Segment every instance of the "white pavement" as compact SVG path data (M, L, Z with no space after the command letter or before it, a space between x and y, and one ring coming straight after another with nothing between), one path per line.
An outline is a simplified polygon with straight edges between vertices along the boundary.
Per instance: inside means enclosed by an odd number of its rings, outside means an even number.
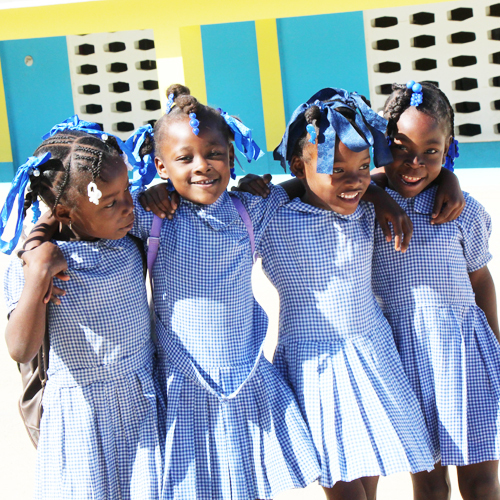
M34 478L35 451L30 442L18 413L17 402L21 386L21 380L15 364L9 357L4 341L0 338L0 378L1 382L0 397L0 497L5 500L28 500L32 498ZM489 266L497 286L497 296L500 296L500 259L498 259L500 244L500 232L495 226L500 223L500 168L496 169L470 169L456 170L463 189L469 192L484 205L493 218L494 230L490 243L490 248L495 258ZM266 356L271 359L276 341L279 303L276 291L262 273L258 264L254 273L254 293L270 317L269 335L266 344ZM411 499L411 482L408 474L397 474L380 480L378 496L379 500L394 500ZM303 490L294 490L279 495L276 500L321 500L325 498L320 487L314 484ZM6 322L6 313L4 301L0 299L0 331L4 330ZM452 468L452 500L460 499L454 470ZM0 268L2 277L9 258L0 253ZM0 183L0 203L3 203L8 186ZM280 176L275 176L274 181L280 182Z

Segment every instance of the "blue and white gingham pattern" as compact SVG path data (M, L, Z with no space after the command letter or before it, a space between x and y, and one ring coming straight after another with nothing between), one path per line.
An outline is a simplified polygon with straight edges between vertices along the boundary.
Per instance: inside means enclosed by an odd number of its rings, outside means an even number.
M414 232L408 251L404 254L393 252L380 230L376 229L373 268L373 288L379 302L392 328L403 365L422 408L433 444L439 449L442 465L467 465L500 458L500 346L489 326L482 310L476 305L468 274L485 266L491 258L488 248L488 240L491 230L491 219L482 206L465 192L466 206L462 214L454 221L438 226L431 225L430 221L436 190L433 186L414 198L404 199L396 192L388 189L389 194L404 208L413 222Z
M125 499L156 499L160 496L163 463L158 432L157 399L153 376L153 359L154 347L151 340L149 313L144 283L142 257L135 243L128 237L117 241L77 242L58 242L68 264L69 281L60 286L67 291L60 306L49 304L49 323L50 345L48 381L43 398L43 412L37 457L35 498L51 500L74 498ZM20 260L11 261L4 279L4 288L9 311L14 309L20 297L24 282Z
M234 399L222 402L184 369L187 364L196 371L207 385L225 394L234 392L250 373L267 330L267 317L253 297L251 282L252 258L248 231L226 191L213 205L196 205L182 198L174 219L163 221L158 255L153 269L154 295L159 345L159 381L167 401L165 472L162 499L198 499L271 498L281 491L295 487L303 487L318 477L319 469L313 443L291 390L271 364L261 357L253 376ZM256 244L279 207L289 199L281 187L274 187L268 199L237 193L252 219ZM146 241L152 222L152 215L136 203L136 224L132 232ZM174 343L177 350L176 356L168 355Z
M320 484L330 488L338 481L350 481L363 476L386 475L403 471L415 472L432 469L434 463L422 413L402 368L389 326L371 292L371 262L373 246L374 214L372 205L361 203L353 214L345 216L308 205L297 198L279 210L267 229L258 248L263 260L263 269L280 294L279 340L274 362L293 387L310 428L322 465Z

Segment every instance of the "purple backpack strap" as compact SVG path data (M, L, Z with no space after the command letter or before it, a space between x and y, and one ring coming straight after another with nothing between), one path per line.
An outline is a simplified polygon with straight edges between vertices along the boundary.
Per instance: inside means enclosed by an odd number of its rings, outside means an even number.
M161 226L162 226L163 220L159 216L154 215L149 237L148 239L147 262L147 266L150 278L151 280L152 272L152 268L157 256L159 247Z
M252 222L248 213L242 202L238 197L234 196L230 196L232 201L234 205L245 225L249 235L251 247L252 255L252 262L255 263L256 259L255 240Z

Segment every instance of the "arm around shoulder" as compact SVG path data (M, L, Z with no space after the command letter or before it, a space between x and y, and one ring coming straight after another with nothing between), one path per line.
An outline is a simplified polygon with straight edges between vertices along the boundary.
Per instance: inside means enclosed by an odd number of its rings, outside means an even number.
M29 266L24 266L24 273L25 283L20 297L15 308L10 315L6 330L6 340L10 356L16 361L21 363L28 362L36 355L41 345L45 333L46 311L47 304L52 284L52 280L55 275L67 269L67 264L60 250L57 246L47 242L24 254L23 258L29 262Z

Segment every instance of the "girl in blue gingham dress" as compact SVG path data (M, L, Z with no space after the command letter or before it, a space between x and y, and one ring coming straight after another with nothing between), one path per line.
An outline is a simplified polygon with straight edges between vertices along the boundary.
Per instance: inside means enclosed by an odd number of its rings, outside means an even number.
M423 101L417 108L410 103L413 90L401 85L396 86L386 105L385 114L390 121L389 133L392 143L394 161L385 168L389 184L387 191L406 211L413 223L414 233L410 248L404 255L393 255L380 230L376 232L373 268L373 289L392 328L403 365L422 408L438 459L442 465L430 474L413 477L415 494L430 495L426 498L449 498L446 465L456 465L461 493L464 498L500 498L497 469L500 456L500 350L494 288L487 266L491 256L487 247L492 225L490 217L477 201L464 192L466 203L463 213L454 221L437 227L429 224L437 188L432 183L439 174L443 165L451 167L456 156L456 143L453 139L453 111L445 95L431 84L423 84Z
M253 297L251 281L252 255L249 233L226 189L234 159L232 136L241 132L230 127L231 119L220 112L200 104L180 85L168 91L176 105L170 113L163 116L155 125L156 161L159 174L172 182L180 196L180 204L172 220L164 220L161 229L159 251L152 271L157 333L159 344L159 383L167 400L166 435L163 499L268 499L287 489L305 486L319 477L319 469L313 443L292 391L274 367L260 354L268 323L266 315ZM242 193L237 193L251 219L256 244L260 241L263 231L278 208L289 199L282 187L276 187L267 200ZM149 236L153 217L136 202L136 220L134 232L144 240ZM240 134L236 143L246 139Z
M375 219L373 205L358 201L370 184L368 141L377 134L380 139L375 150L376 160L381 161L387 149L383 135L385 124L358 96L339 89L324 89L295 111L281 144L274 156L289 162L292 173L304 183L306 192L302 199L297 198L281 208L268 226L258 249L265 273L280 293L279 339L273 362L292 385L311 430L321 463L320 482L329 498L369 499L376 497L377 476L404 471L418 472L432 469L434 463L422 413L402 368L389 326L376 302L371 289L371 264ZM334 136L329 144L317 142L319 134ZM365 120L377 123L378 129L367 128Z
M54 208L54 215L63 227L53 244L48 242L22 255L28 264L24 272L19 259L10 263L4 279L4 289L10 317L6 334L9 351L16 361L25 362L35 356L45 332L45 293L57 271L67 268L66 295L48 306L47 313L50 348L47 382L43 396L43 408L37 454L35 498L48 500L93 499L100 500L159 499L162 474L161 441L158 434L158 407L153 375L153 357L155 349L151 339L149 310L144 282L142 255L137 245L127 234L133 223L133 204L128 188L127 168L108 136L104 140L81 132L65 130L44 141L27 164L19 169L16 179L30 180L31 189L27 196L27 206L39 197ZM60 260L60 267L47 275L38 271L48 263ZM24 191L18 193L22 204ZM36 321L28 323L33 314Z

